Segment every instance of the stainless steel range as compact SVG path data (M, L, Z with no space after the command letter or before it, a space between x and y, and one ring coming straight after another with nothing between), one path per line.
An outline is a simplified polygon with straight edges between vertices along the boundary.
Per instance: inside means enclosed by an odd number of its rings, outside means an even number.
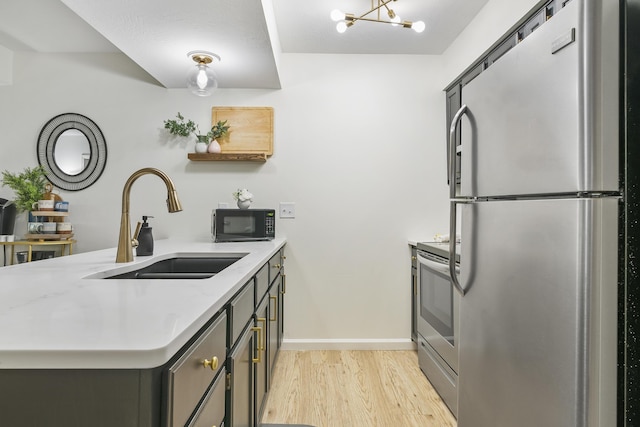
M417 244L417 284L417 298L419 306L417 320L418 342L418 355L420 367L453 414L457 416L458 349L459 311L459 304L460 296L454 289L449 276L449 243L435 243L426 242Z

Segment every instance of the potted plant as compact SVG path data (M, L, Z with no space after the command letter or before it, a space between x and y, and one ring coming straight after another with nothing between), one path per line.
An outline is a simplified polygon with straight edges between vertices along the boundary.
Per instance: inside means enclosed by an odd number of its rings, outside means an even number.
M15 194L15 198L14 202L18 211L24 212L32 210L32 205L40 200L46 189L47 181L44 169L40 166L33 168L27 168L21 173L16 174L6 171L2 172L2 185L7 186L13 190Z
M210 131L205 134L201 133L197 124L191 120L187 120L178 112L175 119L169 119L164 121L164 128L168 130L170 134L179 136L186 137L192 134L196 137L196 152L202 153L206 152L210 142L227 134L229 127L226 125L227 121L219 121L212 127ZM220 152L220 148L218 144L218 152Z
M219 138L226 136L230 127L227 123L227 119L223 121L219 121L214 125L213 125L209 134L211 134L211 142L208 147L207 151L210 153L221 153L221 148L217 140Z

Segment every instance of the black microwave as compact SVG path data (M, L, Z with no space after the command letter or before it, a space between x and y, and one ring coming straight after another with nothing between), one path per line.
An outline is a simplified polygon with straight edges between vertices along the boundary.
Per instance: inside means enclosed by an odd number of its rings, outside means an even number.
M215 242L261 241L266 240L272 240L275 236L275 209L215 209L213 213L212 224L212 236Z

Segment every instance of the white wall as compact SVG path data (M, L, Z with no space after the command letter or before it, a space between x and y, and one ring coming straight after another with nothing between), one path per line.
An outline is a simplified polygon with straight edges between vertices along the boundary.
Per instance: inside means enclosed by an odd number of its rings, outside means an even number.
M130 174L141 167L156 166L169 174L176 184L185 211L168 215L165 206L166 190L157 176L142 176L133 186L131 208L133 221L145 213L156 217L151 221L156 239L165 237L209 240L211 210L220 201L233 202L231 192L242 186L255 194L254 207L276 207L280 201L296 202L296 219L277 221L277 234L287 236L287 292L286 333L288 339L327 340L339 339L394 340L408 341L410 329L410 277L408 239L426 238L445 229L447 217L444 139L444 97L439 84L440 58L420 56L398 56L282 55L282 90L219 90L212 98L198 98L183 90L167 90L158 86L124 55L15 54L14 85L0 87L0 169L15 172L37 165L36 142L40 129L53 116L67 112L81 113L93 119L103 131L109 148L106 172L93 186L78 192L59 191L70 204L70 221L75 225L78 252L116 246L123 184ZM242 106L273 106L275 114L274 155L265 163L221 162L189 162L186 154L193 150L193 143L168 139L161 125L178 111L207 127L213 105ZM7 187L0 187L0 198L13 196ZM23 217L17 227L20 234L26 226Z

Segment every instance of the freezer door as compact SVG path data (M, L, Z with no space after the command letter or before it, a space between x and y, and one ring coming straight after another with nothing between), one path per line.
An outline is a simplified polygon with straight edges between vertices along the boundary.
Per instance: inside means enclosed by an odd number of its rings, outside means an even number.
M494 201L462 205L461 285L467 290L460 304L459 376L458 427L615 426L616 385L617 199L570 199Z
M467 108L467 114L461 120L461 196L493 196L562 193L582 191L618 191L617 71L616 60L604 63L596 58L600 55L595 41L599 36L592 31L586 36L584 32L599 26L586 26L581 23L596 2L573 0L521 42L513 48L462 89L462 102ZM610 45L610 51L616 51L617 43ZM616 35L615 27L607 32Z

